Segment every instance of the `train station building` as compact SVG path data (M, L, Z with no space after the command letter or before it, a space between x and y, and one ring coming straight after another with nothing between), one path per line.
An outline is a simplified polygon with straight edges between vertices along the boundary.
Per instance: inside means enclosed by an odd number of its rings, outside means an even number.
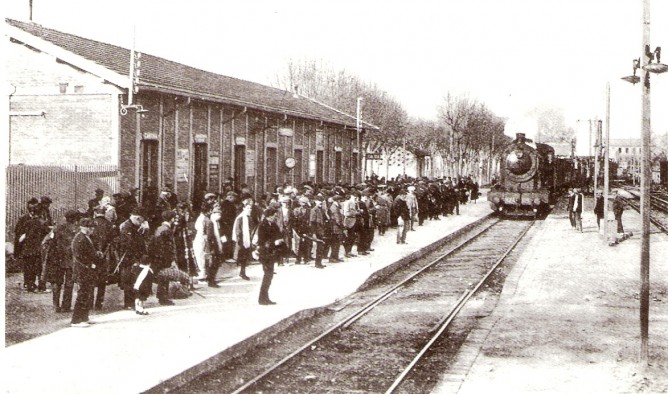
M356 183L362 178L360 149L366 129L377 127L363 122L359 128L355 117L292 92L209 72L162 58L46 28L38 24L5 19L6 31L9 46L7 67L9 87L9 165L41 166L66 165L109 165L118 167L118 177L110 189L123 190L172 185L180 198L190 200L204 190L219 191L226 182L232 182L236 188L245 183L258 195L285 183L296 185L306 181L317 183Z

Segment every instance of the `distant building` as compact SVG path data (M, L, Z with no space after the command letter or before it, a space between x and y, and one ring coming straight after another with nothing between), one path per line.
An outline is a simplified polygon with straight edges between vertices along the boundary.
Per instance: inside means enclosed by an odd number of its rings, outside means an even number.
M641 139L628 138L626 139L610 139L610 159L618 164L616 177L629 178L638 183L640 179L640 167L642 155L641 150Z

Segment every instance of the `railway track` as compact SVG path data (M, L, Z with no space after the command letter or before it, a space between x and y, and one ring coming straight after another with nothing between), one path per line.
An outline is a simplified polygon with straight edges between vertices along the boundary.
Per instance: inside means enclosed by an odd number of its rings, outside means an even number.
M650 222L656 226L661 232L668 235L668 193L661 191L657 191L655 192L651 192L650 197ZM640 212L640 200L627 198L625 200L626 204L638 212ZM627 188L625 189L630 193L639 198L639 190L636 188Z
M221 382L244 382L233 387L215 386L223 392L309 392L420 392L415 383L424 382L424 373L431 374L434 382L443 369L420 368L423 358L456 321L460 311L495 274L508 255L531 227L534 222L503 220L490 218L452 246L447 247L438 254L393 274L393 284L386 283L355 295L340 305L331 308L336 312L318 322L306 324L312 328L310 335L303 332L300 345L279 359L269 361L263 356L253 361L254 365L260 362L265 365L250 376L238 377L239 368L227 368L206 378ZM280 339L277 347L284 347ZM278 353L268 349L267 354Z

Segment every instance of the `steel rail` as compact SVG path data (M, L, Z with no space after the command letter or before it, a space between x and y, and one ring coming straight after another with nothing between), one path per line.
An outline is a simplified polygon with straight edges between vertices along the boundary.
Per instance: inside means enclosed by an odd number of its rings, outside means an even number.
M442 335L469 300L496 270L500 264L504 261L508 254L513 251L517 244L523 239L525 235L536 221L534 221L521 233L513 243L488 271L487 273L472 290L467 289L449 312L439 323L439 327L437 331L422 349L414 358L411 362L402 372L393 383L385 392L387 394L393 393L404 380L426 353Z
M246 383L235 390L231 394L238 394L243 392L253 386L272 372L280 367L284 364L304 351L310 348L316 343L330 334L334 331L340 328L348 328L350 324L369 312L376 306L391 296L397 289L413 279L426 270L430 268L472 241L501 221L497 219L488 226L484 228L433 260L424 267L414 272L405 279L385 292L366 304L361 308L335 324L331 327L299 348L283 358Z

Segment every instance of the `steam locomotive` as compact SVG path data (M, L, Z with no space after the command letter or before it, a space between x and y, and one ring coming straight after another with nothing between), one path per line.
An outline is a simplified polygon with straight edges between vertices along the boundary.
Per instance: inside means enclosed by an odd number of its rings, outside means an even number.
M547 214L551 205L554 205L557 193L561 192L570 184L573 165L571 161L555 157L555 149L549 145L540 143L534 143L522 133L518 133L515 140L504 149L501 156L500 171L500 182L494 185L488 195L488 199L491 209L504 216L528 216L541 217Z

